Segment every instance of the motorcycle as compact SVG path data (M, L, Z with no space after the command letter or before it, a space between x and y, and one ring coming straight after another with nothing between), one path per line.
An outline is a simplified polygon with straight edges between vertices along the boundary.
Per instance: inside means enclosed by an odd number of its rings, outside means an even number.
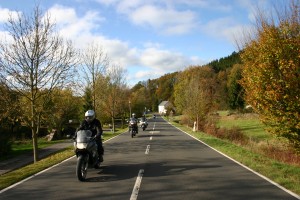
M129 124L129 131L131 134L132 139L134 136L136 136L137 133L138 135L138 129L137 120L135 119L130 119Z
M98 163L98 156L97 145L95 139L95 137L92 137L92 132L89 130L79 130L76 135L76 138L74 142L74 147L77 158L76 174L79 181L85 181L87 174L87 169L92 167L97 168L99 168L100 163Z
M141 127L143 131L145 131L148 125L147 121L141 121L140 123L140 127Z

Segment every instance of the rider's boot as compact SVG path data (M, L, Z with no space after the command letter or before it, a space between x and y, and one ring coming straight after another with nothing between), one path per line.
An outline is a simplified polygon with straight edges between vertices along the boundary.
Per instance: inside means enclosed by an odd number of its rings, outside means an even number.
M101 162L103 162L103 155L99 155L98 161Z

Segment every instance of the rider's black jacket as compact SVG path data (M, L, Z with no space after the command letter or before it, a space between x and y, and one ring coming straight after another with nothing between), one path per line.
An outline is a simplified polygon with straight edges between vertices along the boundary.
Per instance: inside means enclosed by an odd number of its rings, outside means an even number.
M81 124L77 130L77 131L80 130L88 130L92 131L92 136L97 136L95 137L101 138L101 136L103 132L101 123L98 119L94 119L91 123L89 123L85 120L83 120Z

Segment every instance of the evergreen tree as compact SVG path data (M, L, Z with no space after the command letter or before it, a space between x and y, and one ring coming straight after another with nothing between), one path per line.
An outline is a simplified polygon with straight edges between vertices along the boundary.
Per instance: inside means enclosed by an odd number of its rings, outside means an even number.
M93 103L92 92L91 88L87 87L85 89L83 98L84 100L83 108L84 112L88 110L94 110Z

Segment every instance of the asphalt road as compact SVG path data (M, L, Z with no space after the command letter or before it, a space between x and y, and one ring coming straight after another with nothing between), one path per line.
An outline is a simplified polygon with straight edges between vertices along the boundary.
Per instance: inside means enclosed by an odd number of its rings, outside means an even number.
M235 200L262 199L279 200L299 199L298 196L280 188L240 165L172 126L159 117L149 120L149 125L146 131L139 130L139 134L133 139L129 133L125 133L108 141L104 144L105 151L104 162L101 169L88 169L87 182L79 182L75 174L76 158L74 157L27 180L1 193L0 198L4 200L17 199L67 199L136 200L151 200L155 199L164 200L191 200L210 199Z

